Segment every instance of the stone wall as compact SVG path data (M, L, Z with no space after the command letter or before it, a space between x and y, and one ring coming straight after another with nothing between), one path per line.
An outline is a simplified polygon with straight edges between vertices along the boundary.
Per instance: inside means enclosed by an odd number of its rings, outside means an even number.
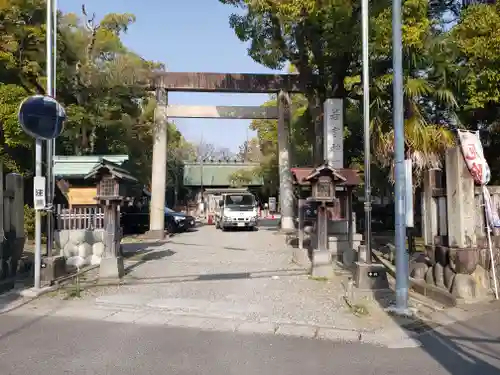
M105 239L106 233L104 229L96 229L92 230L88 229L74 229L72 230L61 230L55 231L54 240L55 238L55 247L60 251L60 255L65 257L67 266L80 267L87 265L93 265L100 264L105 248Z
M493 285L493 281L490 270L490 254L488 248L465 249L451 248L444 246L427 246L426 254L420 254L412 260L410 267L410 276L417 280L425 280L425 282L443 289L448 292L454 297L458 299L468 300L481 299L487 297L490 293ZM496 252L498 256L498 250Z
M349 221L344 219L338 220L328 220L328 237L329 249L332 254L333 260L343 263L345 266L350 267L357 259L357 250L362 241L362 234L357 233L356 224L356 219L354 213L352 213L352 219L351 234L349 234Z
M475 196L477 192L472 178L468 170L459 147L455 147L446 152L445 160L446 162L444 179L441 171L425 171L424 178L422 204L422 229L426 252L415 257L410 263L410 276L418 280L425 280L426 283L437 286L457 298L467 300L481 299L491 294L493 285L490 251L485 237L483 221L483 208ZM500 241L494 235L492 250L495 264L497 269L500 252Z
M13 173L7 174L5 178L5 188L4 190L3 172L1 164L0 166L0 281L2 290L12 288L18 271L19 264L24 248L25 239L24 228L24 181L21 175Z

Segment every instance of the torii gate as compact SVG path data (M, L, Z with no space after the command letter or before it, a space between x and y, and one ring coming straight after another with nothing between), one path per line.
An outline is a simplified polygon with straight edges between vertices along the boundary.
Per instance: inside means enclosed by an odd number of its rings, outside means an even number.
M166 125L169 117L188 118L254 119L278 119L278 134L280 191L281 222L282 230L294 230L293 209L293 194L292 177L289 158L289 137L291 113L291 103L289 94L304 92L305 88L301 87L298 75L294 74L240 74L218 73L168 72L156 73L151 83L156 92L157 106L155 113L155 121L151 191L150 228L148 233L150 237L160 239L164 237L164 216L167 163L167 136ZM237 106L190 106L168 105L168 91L201 92L245 93L273 93L278 94L278 107Z

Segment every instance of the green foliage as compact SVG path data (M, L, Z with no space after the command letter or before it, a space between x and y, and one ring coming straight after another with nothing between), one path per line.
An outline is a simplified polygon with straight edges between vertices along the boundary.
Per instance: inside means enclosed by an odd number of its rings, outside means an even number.
M35 236L35 209L26 205L24 205L24 229L25 237L29 240L33 240ZM41 214L42 218L46 216L46 212L42 210ZM45 241L45 236L43 233L42 237L43 236L42 240Z
M59 13L58 19L56 97L65 107L68 116L63 133L56 141L57 154L66 155L111 154L128 154L130 171L146 184L150 182L151 172L155 100L144 84L153 70L163 70L162 64L146 60L127 48L121 38L135 21L135 15L128 13L113 13L102 15L99 21L83 7L81 15ZM46 2L42 0L0 0L0 120L0 157L6 171L13 171L30 175L33 170L33 139L25 134L18 124L17 115L18 106L25 97L45 91L45 18ZM182 162L189 152L189 146L175 126L168 123L168 156L169 184L182 184L181 172ZM26 211L28 233L32 233L31 220L32 212Z
M454 136L450 128L458 126L473 128L479 126L489 129L488 142L498 144L495 134L500 123L500 36L498 26L500 19L500 5L479 5L460 10L456 2L433 0L404 0L403 5L403 57L405 124L405 156L413 159L417 184L424 168L439 167L444 150L454 144ZM220 0L220 2L237 7L239 11L230 17L229 22L239 40L249 43L248 54L257 62L270 68L283 68L287 63L306 88L304 94L294 97L294 119L292 127L292 164L317 164L322 158L322 103L328 97L344 98L345 148L345 164L362 169L362 114L360 1L332 0L319 2L312 0L289 0L277 2L262 0ZM392 4L388 0L370 3L370 82L372 147L379 169L392 177L394 136L392 108L393 98L392 43ZM258 132L263 157L262 172L277 175L276 136L276 123L272 121L254 121L250 127ZM494 156L486 146L485 154ZM386 184L386 178L382 178L380 185ZM270 101L265 105L276 105ZM451 17L454 24L447 22Z
M256 174L259 174L260 170L254 170L242 169L238 171L237 171L230 175L229 180L230 178L231 186L236 187L242 187L247 186L253 181Z

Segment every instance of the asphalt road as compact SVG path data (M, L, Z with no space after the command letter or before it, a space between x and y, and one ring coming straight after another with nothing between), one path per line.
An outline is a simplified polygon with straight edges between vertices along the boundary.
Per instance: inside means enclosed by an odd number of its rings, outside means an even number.
M196 330L133 324L121 324L87 320L68 320L45 317L40 318L5 315L0 315L0 375L61 375L65 374L122 375L128 374L141 375L149 374L190 375L202 374L219 375L231 374L244 375L305 375L366 375L375 374L434 375L449 374L458 375L475 373L485 375L500 373L500 330L499 317L495 314L486 315L462 324L449 327L446 332L421 336L423 347L408 349L390 349L358 344L343 344L324 341L282 337L205 332Z

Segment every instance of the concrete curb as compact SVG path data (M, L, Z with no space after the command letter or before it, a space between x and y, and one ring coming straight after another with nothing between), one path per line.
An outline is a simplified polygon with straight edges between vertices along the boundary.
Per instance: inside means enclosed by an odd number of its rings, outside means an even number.
M250 320L238 315L229 313L224 316L202 312L189 311L184 309L169 309L155 308L150 306L139 308L137 304L126 304L114 305L96 302L96 309L102 309L115 312L119 315L113 315L112 320L116 322L120 319L123 319L122 323L152 324L147 321L149 316L154 316L153 322L158 322L158 315L164 318L161 324L175 327L192 328L203 330L229 332L244 334L268 334L289 337L296 337L346 343L361 343L393 348L419 347L420 343L402 329L387 330L374 332L328 326L290 322L271 321L266 318L258 320ZM140 320L129 320L140 315Z

